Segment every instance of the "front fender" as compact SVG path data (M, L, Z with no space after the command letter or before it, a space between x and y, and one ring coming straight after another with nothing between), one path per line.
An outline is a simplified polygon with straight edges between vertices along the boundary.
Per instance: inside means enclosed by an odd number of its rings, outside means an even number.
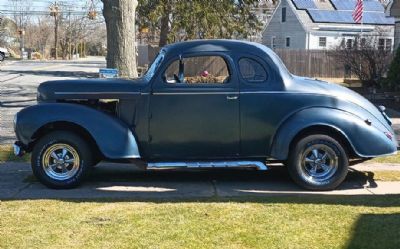
M116 118L94 109L79 104L61 103L44 103L25 108L18 113L16 117L15 131L18 139L24 144L28 145L34 140L33 135L44 125L56 122L68 122L79 126L86 130L93 138L97 144L100 150L106 158L111 159L140 158L140 156L136 140L132 132L126 124Z
M386 128L379 122L375 118L370 126L363 120L357 116L348 112L331 108L316 107L314 108L305 109L294 114L285 121L279 128L275 135L271 148L271 156L279 160L287 160L291 143L297 134L303 130L313 126L323 126L334 129L345 137L355 153L358 157L365 158L375 157L390 154L396 153L397 149L395 138L390 141L384 133Z

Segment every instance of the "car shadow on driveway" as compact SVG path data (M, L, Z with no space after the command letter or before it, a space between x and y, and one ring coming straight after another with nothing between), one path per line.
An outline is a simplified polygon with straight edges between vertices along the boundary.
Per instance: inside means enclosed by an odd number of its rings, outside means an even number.
M68 190L55 190L46 188L33 177L28 163L12 163L0 166L0 173L2 180L0 184L0 200L53 199L71 201L143 201L166 202L205 201L221 202L230 201L271 202L284 200L299 203L316 203L337 204L338 200L347 205L365 205L388 206L394 205L390 200L372 202L367 200L376 198L371 190L377 187L372 173L351 171L345 182L336 190L332 191L320 192L307 191L300 188L290 180L285 167L273 167L268 171L264 172L247 169L170 170L154 170L142 171L128 164L103 164L93 169L84 183L77 188ZM381 194L382 199L392 195ZM274 198L279 196L279 200Z

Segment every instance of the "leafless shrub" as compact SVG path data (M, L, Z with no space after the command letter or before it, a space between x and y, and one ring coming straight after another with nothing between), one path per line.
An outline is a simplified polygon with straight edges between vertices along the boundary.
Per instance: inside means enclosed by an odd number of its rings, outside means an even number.
M391 40L385 38L383 34L365 35L356 37L350 42L345 40L331 52L331 55L335 57L338 63L345 65L348 69L362 81L364 87L379 87L379 79L385 75L388 70L392 56L392 45Z

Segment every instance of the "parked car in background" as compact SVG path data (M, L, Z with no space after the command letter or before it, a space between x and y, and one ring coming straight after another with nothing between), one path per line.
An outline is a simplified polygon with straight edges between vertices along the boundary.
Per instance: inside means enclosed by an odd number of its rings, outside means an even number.
M193 168L240 167L253 167L259 170L266 170L269 161L276 160L284 163L294 181L304 188L312 190L328 190L336 188L346 177L350 159L367 160L376 157L397 153L397 144L390 120L382 108L378 108L356 93L344 87L334 84L292 75L273 51L262 45L243 41L223 40L201 40L168 45L162 49L144 76L135 80L112 79L61 80L42 83L38 88L37 98L38 104L21 110L15 117L15 129L18 140L15 144L15 153L32 152L31 161L33 173L44 184L52 188L69 188L77 186L88 172L90 168L102 160L137 163L147 169L176 167Z
M4 61L4 59L9 57L10 55L10 54L7 48L4 48L0 47L0 61Z

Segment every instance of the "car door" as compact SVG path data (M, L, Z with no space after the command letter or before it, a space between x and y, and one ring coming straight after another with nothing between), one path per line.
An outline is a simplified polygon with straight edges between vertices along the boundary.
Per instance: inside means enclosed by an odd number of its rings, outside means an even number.
M150 118L149 122L150 144L152 159L169 160L212 159L231 158L239 155L239 93L237 76L233 72L233 63L229 56L217 53L211 54L200 54L194 55L183 55L167 62L160 76L153 84L153 88L150 97Z
M282 80L277 75L271 66L272 62L262 59L257 56L248 54L238 55L236 60L240 84L240 107L241 147L240 153L242 157L253 158L267 157L273 137L279 124L290 111L287 111L289 100L284 93Z

